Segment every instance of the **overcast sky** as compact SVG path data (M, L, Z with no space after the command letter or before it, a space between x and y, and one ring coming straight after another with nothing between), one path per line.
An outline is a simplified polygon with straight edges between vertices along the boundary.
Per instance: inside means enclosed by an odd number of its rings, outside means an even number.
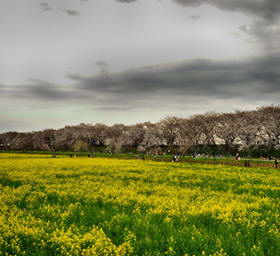
M129 124L145 121L157 121L168 115L186 117L194 114L212 111L223 112L238 110L251 110L263 105L280 104L280 24L279 20L280 8L280 0L41 0L0 0L0 131L29 131L47 128L57 128L73 124L102 122L106 124L121 123Z

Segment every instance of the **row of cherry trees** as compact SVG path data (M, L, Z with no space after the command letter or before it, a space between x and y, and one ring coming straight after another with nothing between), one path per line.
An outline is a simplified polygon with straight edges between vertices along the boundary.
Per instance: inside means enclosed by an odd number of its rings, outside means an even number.
M222 145L225 152L232 150L234 148L241 150L256 148L264 148L267 150L277 150L280 145L280 106L269 106L259 108L254 111L237 111L233 113L208 113L199 115L195 115L189 118L181 118L170 116L156 123L152 123L148 122L131 125L116 124L112 126L108 126L103 124L82 124L75 126L67 126L59 130L50 129L42 131L27 133L9 132L0 135L0 148L4 149L15 150L82 151L94 151L100 149L111 152L132 151L155 153L159 153L164 150L165 151L185 153L191 148L198 145L206 145L214 147L218 145Z

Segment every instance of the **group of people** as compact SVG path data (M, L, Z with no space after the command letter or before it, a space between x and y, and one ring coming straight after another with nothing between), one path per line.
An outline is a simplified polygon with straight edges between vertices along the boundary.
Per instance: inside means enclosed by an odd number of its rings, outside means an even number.
M276 169L278 169L278 162L277 158L272 156L273 155L269 155L267 159L268 160L274 160L274 164ZM245 159L245 166L250 167L251 165L250 159L249 161L247 161ZM241 158L238 152L235 157L235 160L241 160Z

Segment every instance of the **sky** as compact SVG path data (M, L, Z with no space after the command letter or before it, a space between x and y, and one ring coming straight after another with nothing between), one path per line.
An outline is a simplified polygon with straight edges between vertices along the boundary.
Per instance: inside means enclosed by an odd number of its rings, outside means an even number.
M131 124L147 121L155 122L167 116L188 117L195 114L210 112L229 112L237 110L252 110L265 105L279 104L280 94L280 0L101 0L0 0L0 132L13 131L30 131L55 128L82 123L104 123L109 125L117 123Z

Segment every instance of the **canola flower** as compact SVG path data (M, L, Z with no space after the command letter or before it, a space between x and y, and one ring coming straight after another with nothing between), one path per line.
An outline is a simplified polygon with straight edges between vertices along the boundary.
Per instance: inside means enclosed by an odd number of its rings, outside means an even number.
M141 255L229 256L234 255L255 256L280 255L280 171L271 169L247 168L217 165L154 162L148 161L93 158L59 158L53 159L41 156L21 157L11 154L0 154L0 256L45 256L53 255L110 256Z

